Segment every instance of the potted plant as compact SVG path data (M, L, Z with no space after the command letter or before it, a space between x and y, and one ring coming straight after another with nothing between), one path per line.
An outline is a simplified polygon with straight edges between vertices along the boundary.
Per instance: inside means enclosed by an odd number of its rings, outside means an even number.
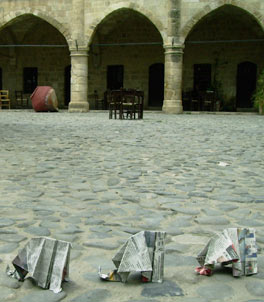
M263 69L258 78L255 92L252 97L254 103L254 107L259 110L259 114L264 114L264 69Z

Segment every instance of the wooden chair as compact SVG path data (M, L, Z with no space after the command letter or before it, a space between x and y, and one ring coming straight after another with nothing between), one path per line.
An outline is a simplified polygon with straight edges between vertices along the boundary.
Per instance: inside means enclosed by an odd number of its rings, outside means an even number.
M94 90L94 94L93 94L95 106L96 111L97 110L104 110L105 108L105 100L103 99L99 99L98 93L97 90Z
M18 108L24 108L24 102L26 105L26 109L28 106L28 98L24 96L22 91L17 91L16 89L15 93L16 105Z
M137 90L136 92L137 100L136 106L135 109L135 113L138 114L138 119L143 119L144 103L144 91Z
M136 106L136 91L132 89L128 89L128 90L123 91L122 104L122 114L123 114L122 118L127 118L134 119L136 118L136 114L135 110Z
M0 109L6 108L11 109L11 102L9 96L9 90L0 90Z
M113 90L110 92L109 101L109 119L115 118L119 117L119 119L123 119L122 105L123 95L123 91L121 90Z
M202 110L214 111L215 109L215 92L213 91L206 91L202 94L201 99L202 97Z

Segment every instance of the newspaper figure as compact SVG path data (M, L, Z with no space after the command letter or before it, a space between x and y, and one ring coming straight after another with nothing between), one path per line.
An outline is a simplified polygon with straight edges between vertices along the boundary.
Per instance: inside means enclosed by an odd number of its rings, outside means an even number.
M117 281L126 282L130 273L133 272L141 272L142 280L144 282L157 282L161 283L163 281L164 261L164 241L166 233L164 232L146 231L142 231L130 237L113 258L112 260L116 267L114 271L108 274L101 273L101 269L99 266L99 275L101 279L111 281Z
M58 240L50 238L34 238L29 241L12 262L12 263L15 268L13 271L7 266L7 274L23 282L27 274L36 281L37 285L45 289L49 288L51 290L55 293L61 292L61 285L62 281L67 281L69 274L69 265L71 244L68 242Z
M256 274L257 272L257 249L255 235L255 230L252 228L227 228L229 229L224 229L222 233L218 233L213 236L209 241L205 247L199 254L197 257L198 262L200 263L201 267L197 267L195 271L199 274L204 275L211 275L215 264L220 263L224 265L232 264L232 268L233 276L238 277L238 276Z

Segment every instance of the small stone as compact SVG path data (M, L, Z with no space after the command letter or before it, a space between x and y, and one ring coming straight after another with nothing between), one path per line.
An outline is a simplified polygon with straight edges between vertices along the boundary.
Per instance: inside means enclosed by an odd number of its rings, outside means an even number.
M47 228L43 227L30 226L26 228L25 231L26 232L33 235L40 236L49 236L51 234L49 230Z
M217 216L221 215L221 212L220 211L208 208L206 208L202 210L207 216Z
M16 243L10 243L3 246L0 246L0 253L9 253L15 250L16 248L17 250L18 244Z
M104 232L106 233L111 231L113 229L105 226L99 225L101 226L90 227L90 231L95 232Z
M12 242L16 242L18 243L22 241L27 239L27 238L21 235L17 234L2 234L4 235L0 235L0 239L1 241Z
M9 229L3 228L1 229L0 230L0 234L17 234L17 231L15 229L11 229L7 228Z
M264 222L251 219L241 219L243 220L239 220L238 223L239 225L247 227L257 227L264 226Z
M40 209L35 209L34 211L37 216L48 216L53 214L54 212L55 211Z
M114 186L120 183L120 179L115 177L108 179L107 184L109 186Z
M199 224L208 225L228 225L229 223L229 222L226 218L219 216L215 216L211 217L203 217L193 220Z
M104 223L104 220L92 218L88 218L85 223L85 225L100 225Z
M197 215L201 212L197 209L189 208L185 208L181 207L177 209L176 212L177 212L189 215Z
M7 218L1 218L0 221L0 228L1 228L13 225L15 222L14 220Z
M66 228L65 228L60 232L63 234L74 234L83 232L78 226L74 225L67 225Z
M87 242L83 243L84 246L89 247L98 248L108 250L114 250L118 248L119 246L119 245L117 242L116 244L112 243L96 242L90 241L92 242Z
M20 224L17 225L18 228L25 228L29 226L30 226L35 223L35 221L32 221L28 222L24 222Z

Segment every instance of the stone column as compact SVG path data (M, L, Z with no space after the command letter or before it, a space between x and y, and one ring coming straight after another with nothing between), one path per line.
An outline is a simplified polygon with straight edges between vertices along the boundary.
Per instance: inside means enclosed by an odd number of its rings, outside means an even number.
M169 0L168 11L168 21L167 40L164 45L165 53L165 68L164 91L164 100L162 110L167 113L182 113L183 110L182 105L182 72L183 50L183 46L180 41L181 12L181 0Z
M162 109L165 113L171 113L178 114L183 112L182 101L182 79L183 51L184 45L180 44L174 45L164 45L165 51L165 68L164 91L164 101Z
M71 100L69 104L69 112L89 112L88 93L88 49L80 49L71 50Z

